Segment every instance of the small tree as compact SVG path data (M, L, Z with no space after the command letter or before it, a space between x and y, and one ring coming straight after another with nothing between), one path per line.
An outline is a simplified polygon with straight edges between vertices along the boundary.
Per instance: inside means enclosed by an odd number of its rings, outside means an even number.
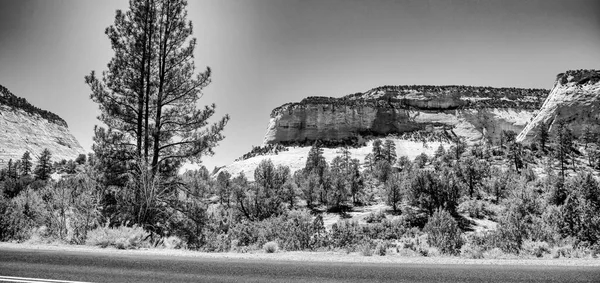
M26 151L23 155L21 159L21 170L22 176L26 176L30 174L31 172L32 167L31 158L29 151Z
M76 163L80 165L82 165L86 163L86 155L84 154L79 154L77 158L75 160Z
M379 139L377 139L373 141L372 150L373 158L375 162L384 159L383 150L383 145L381 140Z
M391 140L385 140L382 151L383 157L386 160L391 164L395 164L397 156L396 153L396 147L395 143Z
M51 153L46 147L41 154L38 159L38 164L35 169L35 174L37 179L43 180L47 180L50 176L52 172Z
M427 233L427 240L430 245L435 247L445 254L458 254L463 244L462 233L456 221L449 212L442 209L437 209L430 218L425 226L423 231Z
M557 126L555 140L554 138L555 155L559 162L560 162L561 174L563 180L565 179L565 175L566 167L568 163L570 153L572 152L573 142L573 137L570 129L569 129L564 121L560 121Z
M538 141L540 145L540 147L545 153L546 149L546 145L548 141L549 137L549 125L546 123L541 123L540 126L540 128L538 136Z
M406 177L404 177L399 173L395 173L391 175L391 176L385 184L386 200L387 204L392 206L394 213L398 212L399 205L402 201L403 197L403 193L405 182Z
M225 205L228 207L230 206L231 188L232 190L231 178L231 174L227 171L221 171L217 176L217 193L218 193L221 205Z

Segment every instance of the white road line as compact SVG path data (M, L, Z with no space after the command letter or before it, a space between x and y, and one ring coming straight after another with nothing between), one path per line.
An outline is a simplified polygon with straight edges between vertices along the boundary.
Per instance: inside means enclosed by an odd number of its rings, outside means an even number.
M5 282L13 282L34 283L38 283L42 282L49 283L90 283L88 282L77 281L59 280L48 279L36 278L17 277L7 276L0 276L0 281Z

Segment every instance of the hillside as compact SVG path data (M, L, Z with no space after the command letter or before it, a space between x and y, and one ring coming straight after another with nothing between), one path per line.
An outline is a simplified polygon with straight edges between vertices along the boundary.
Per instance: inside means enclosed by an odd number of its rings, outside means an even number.
M25 151L30 151L34 159L47 147L52 154L53 160L58 161L65 159L74 159L80 154L85 152L73 135L70 133L66 122L56 114L39 108L30 104L24 99L16 96L3 86L0 86L0 166L4 166L10 159L20 159Z
M571 70L557 75L554 86L547 99L536 116L519 135L517 139L522 142L529 143L535 140L542 126L547 127L551 134L559 122L566 122L569 128L575 136L579 136L585 131L592 133L600 133L600 70Z

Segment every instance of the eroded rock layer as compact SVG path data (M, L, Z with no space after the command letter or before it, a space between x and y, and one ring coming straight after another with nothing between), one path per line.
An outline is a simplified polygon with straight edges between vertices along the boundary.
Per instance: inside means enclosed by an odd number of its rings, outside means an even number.
M317 140L341 140L366 135L378 135L399 134L420 130L430 131L443 130L454 135L464 137L467 142L475 142L484 140L497 141L503 130L510 130L519 133L535 115L547 95L548 91L543 89L528 89L452 86L384 86L362 93L354 94L339 98L310 97L298 103L288 103L273 110L267 132L263 144L299 142Z
M517 141L528 143L535 141L542 126L548 127L550 134L555 131L557 123L564 121L575 136L580 136L586 127L592 133L600 133L600 70L573 70L558 74L553 88L536 116L519 135Z

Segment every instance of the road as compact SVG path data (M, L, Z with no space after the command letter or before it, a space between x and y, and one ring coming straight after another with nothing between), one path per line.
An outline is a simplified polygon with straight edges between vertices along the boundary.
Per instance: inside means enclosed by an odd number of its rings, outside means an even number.
M21 250L0 248L0 282L65 282L69 281L88 282L450 282L454 283L461 282L600 282L600 267L589 267L482 265L460 265L371 263L311 262L209 258L197 257L138 254L117 254L71 251L41 250Z

